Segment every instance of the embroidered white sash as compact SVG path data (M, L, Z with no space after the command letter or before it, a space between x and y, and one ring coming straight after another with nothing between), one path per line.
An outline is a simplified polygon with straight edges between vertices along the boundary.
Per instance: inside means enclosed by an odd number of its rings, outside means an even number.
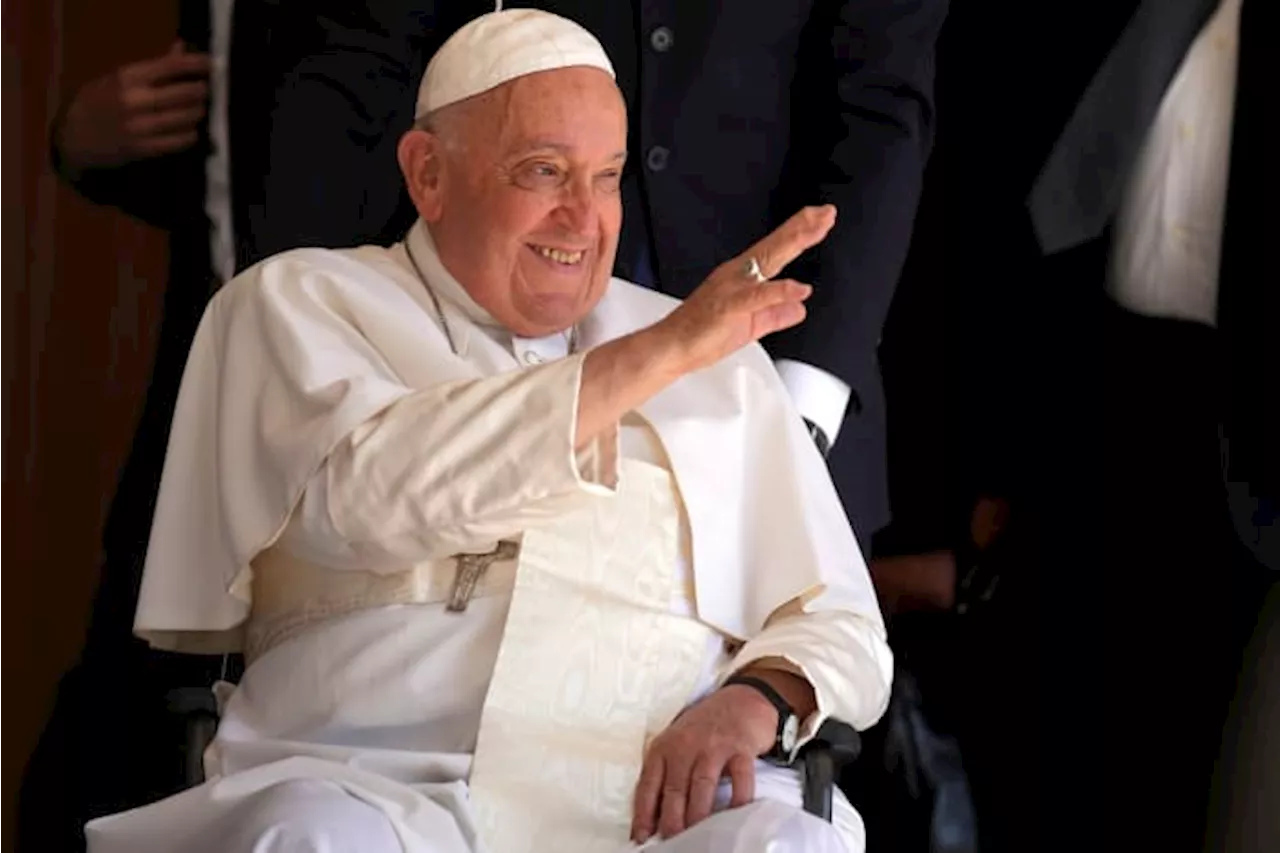
M482 716L469 788L478 828L488 850L512 853L535 850L596 851L627 848L632 800L647 740L664 729L693 696L714 631L695 620L670 611L678 577L680 507L674 478L662 468L633 460L623 460L617 497L524 536L509 616Z

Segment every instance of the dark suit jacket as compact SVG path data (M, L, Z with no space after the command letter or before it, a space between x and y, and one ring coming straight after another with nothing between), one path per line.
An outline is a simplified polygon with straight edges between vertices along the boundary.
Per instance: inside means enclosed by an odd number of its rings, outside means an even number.
M907 249L932 135L933 44L946 10L946 0L802 0L749 4L670 2L599 3L582 0L507 3L542 8L576 19L599 37L614 62L629 107L632 149L624 189L625 216L617 273L645 282L635 260L647 244L661 290L685 297L716 265L744 250L802 205L833 201L841 210L836 227L821 248L794 265L789 274L817 283L809 320L801 328L767 342L773 354L819 367L847 381L854 393L831 466L862 541L888 521L883 397L876 354L880 331ZM273 135L260 193L249 205L255 218L243 260L252 261L302 240L327 247L394 241L414 218L401 189L394 151L399 135L410 126L416 89L429 56L454 29L493 6L476 0L447 4L374 0L361 4L282 0L273 49L274 70L262 83L274 92ZM670 39L661 50L653 45L659 26Z

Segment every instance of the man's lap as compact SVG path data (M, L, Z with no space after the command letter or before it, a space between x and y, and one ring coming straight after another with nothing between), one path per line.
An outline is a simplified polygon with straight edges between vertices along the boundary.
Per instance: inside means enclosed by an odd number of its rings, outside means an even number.
M90 852L153 851L300 853L304 851L389 853L418 848L412 841L421 840L424 849L462 850L456 831L445 833L453 838L406 838L426 834L392 821L391 814L405 815L404 801L356 794L346 782L283 773L249 786L210 783L149 807L92 824L87 831ZM663 853L747 853L788 850L839 853L863 853L864 837L860 819L843 799L837 806L839 828L804 812L793 800L792 786L778 783L786 772L771 767L757 777L757 801L743 808L720 812L672 839L652 841L642 849ZM727 800L727 786L718 799Z
M671 839L650 844L641 849L661 853L762 853L767 850L771 853L862 853L862 846L852 851L832 825L791 805L767 798L761 798L746 806L718 813Z
M223 822L226 832L209 833L208 851L252 851L256 853L303 853L307 851L357 851L400 853L402 846L390 821L383 812L353 796L334 783L320 780L300 779L275 785L244 801L231 820ZM203 853L198 846L193 853Z
M93 821L85 827L89 853L152 853L220 851L224 853L275 851L392 851L408 853L470 853L469 828L462 825L464 790L461 782L408 786L354 766L299 756L254 767L204 784L140 808Z

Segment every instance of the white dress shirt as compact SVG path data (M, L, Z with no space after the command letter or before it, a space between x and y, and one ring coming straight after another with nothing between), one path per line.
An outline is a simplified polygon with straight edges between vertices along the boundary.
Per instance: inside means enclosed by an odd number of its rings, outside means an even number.
M851 392L850 387L840 379L826 371L798 361L783 359L776 362L780 377L798 411L806 418L820 428L832 447L842 425Z
M1224 0L1194 41L1165 94L1120 204L1107 291L1121 306L1143 315L1194 321L1210 325L1216 324L1218 284L1236 82L1238 35L1241 0Z

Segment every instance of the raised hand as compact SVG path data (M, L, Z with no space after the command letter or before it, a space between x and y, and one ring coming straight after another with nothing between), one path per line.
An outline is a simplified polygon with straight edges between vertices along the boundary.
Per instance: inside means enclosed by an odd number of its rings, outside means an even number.
M707 367L746 345L774 332L796 325L805 318L804 302L812 292L812 286L789 280L769 280L805 251L823 240L835 223L836 208L828 206L804 208L741 255L721 265L671 314L656 326L678 341L689 371ZM766 281L756 281L747 273L753 258Z
M796 325L805 318L804 301L812 292L811 286L792 281L768 281L796 257L825 238L835 221L835 207L825 206L803 209L739 257L720 266L689 298L659 322L595 348L584 359L574 446L581 449L616 424L620 418L681 377L711 365L766 335ZM748 273L749 261L754 258L766 280L756 281Z

